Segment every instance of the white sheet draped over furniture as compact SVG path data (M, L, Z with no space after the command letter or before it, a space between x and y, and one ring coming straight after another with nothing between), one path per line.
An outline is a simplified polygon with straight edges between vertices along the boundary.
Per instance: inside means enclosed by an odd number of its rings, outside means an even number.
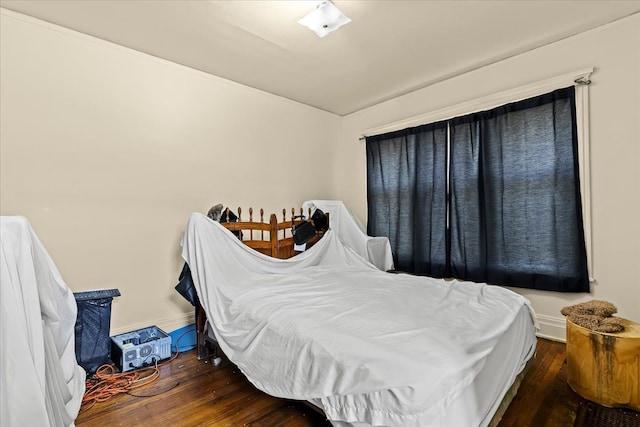
M193 213L182 241L184 258L190 266L198 294L223 351L258 388L274 396L319 402L334 424L359 422L389 426L482 426L488 423L505 393L534 351L535 335L529 304L526 298L500 287L382 272L361 256L331 229L312 249L288 260L270 258L247 247L225 228L202 215Z
M85 389L85 372L75 361L74 329L77 308L73 294L65 284L51 258L24 217L0 217L0 389L0 423L1 427L44 426L65 426L74 425Z
M317 208L329 214L330 222L330 228L335 231L344 244L349 247L362 257L372 263L379 269L385 271L391 270L394 266L390 242L387 237L373 237L366 234L362 226L355 216L347 209L343 202L334 200L311 200L303 203L303 211L311 209L312 213Z

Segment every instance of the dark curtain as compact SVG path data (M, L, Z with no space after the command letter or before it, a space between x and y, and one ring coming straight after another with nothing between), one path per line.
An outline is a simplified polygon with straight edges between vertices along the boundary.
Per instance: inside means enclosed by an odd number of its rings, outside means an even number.
M574 88L570 87L536 97L453 119L367 138L368 234L375 236L387 236L390 240L397 270L435 277L452 277L479 282L562 292L589 292L589 286L580 194Z
M528 288L569 292L589 292L579 184L574 88L570 87L537 97L451 120L450 125L450 177L450 227L452 276L474 281Z
M447 277L446 202L446 148L447 126L446 121L366 138L368 210L368 234L374 236L386 236L390 240L396 269L436 277Z

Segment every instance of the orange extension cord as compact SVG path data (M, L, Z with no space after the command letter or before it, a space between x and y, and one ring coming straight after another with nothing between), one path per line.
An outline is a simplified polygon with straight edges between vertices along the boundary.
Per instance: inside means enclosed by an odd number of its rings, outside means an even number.
M106 364L99 367L94 375L87 378L85 384L85 393L82 400L81 408L81 412L88 410L97 402L103 402L118 394L127 393L131 390L147 385L156 380L160 377L160 371L158 366L171 362L179 356L178 343L179 339L185 334L193 330L189 330L182 333L176 342L176 353L170 358L164 361L159 365L156 360L155 366L137 369L129 372L117 373L113 364ZM148 375L143 376L140 374L151 371Z
M88 410L97 402L102 402L107 400L113 396L121 393L125 393L135 388L146 385L154 381L158 378L160 373L157 367L150 367L130 372L120 373L116 373L114 365L103 365L99 367L94 375L86 379L86 390L82 400L82 404L83 410ZM152 371L149 375L143 376L139 375L145 371Z

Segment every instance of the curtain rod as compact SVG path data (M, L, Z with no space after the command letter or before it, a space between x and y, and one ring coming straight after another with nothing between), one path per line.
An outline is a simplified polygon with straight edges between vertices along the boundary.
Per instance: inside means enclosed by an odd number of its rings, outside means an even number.
M415 116L404 120L365 130L357 140L363 141L369 136L380 134L442 120L446 120L461 115L496 107L503 104L531 97L566 86L572 83L578 86L583 86L591 84L590 76L594 70L593 66L584 69L561 75L499 92L476 99Z
M577 85L589 85L593 82L591 80L583 76L580 77L574 80L574 83Z

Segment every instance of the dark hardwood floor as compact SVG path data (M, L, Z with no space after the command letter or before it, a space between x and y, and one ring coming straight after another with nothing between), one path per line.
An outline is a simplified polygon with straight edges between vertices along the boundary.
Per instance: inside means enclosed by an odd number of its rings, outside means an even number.
M88 409L82 408L75 424L80 427L89 426L196 426L323 427L331 425L322 416L303 404L274 398L255 389L231 362L225 359L220 366L214 367L209 363L197 360L194 350L179 355L175 360L161 366L161 377L151 384L136 389L129 394L121 394ZM566 383L565 344L539 338L536 357L517 394L499 425L501 427L572 427L581 398L570 389Z
M565 344L543 339L538 339L536 355L529 371L525 377L516 396L513 400L500 422L499 427L569 427L573 426L578 406L582 398L575 393L567 384L565 357Z

